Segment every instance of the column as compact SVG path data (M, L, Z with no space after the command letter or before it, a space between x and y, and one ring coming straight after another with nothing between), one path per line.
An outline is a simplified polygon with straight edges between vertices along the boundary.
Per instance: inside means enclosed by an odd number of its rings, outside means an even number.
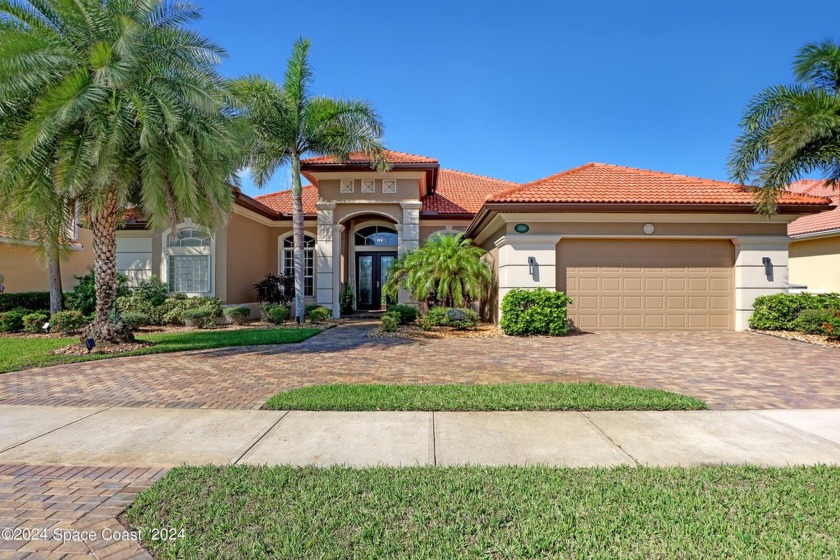
M334 299L338 297L334 289L334 277L339 276L334 271L334 261L333 222L335 202L318 202L316 205L318 221L317 228L317 237L315 251L316 297L316 302L320 305L332 309L335 315Z
M396 227L398 234L398 253L400 256L409 251L419 248L420 244L419 223L419 215L422 204L420 200L416 201L405 201L400 203L403 215L401 223L397 223ZM412 299L408 291L400 288L398 296L398 303L417 304Z
M339 318L341 313L340 302L340 297L341 289L340 285L341 269L341 234L344 229L344 225L332 225L332 261L333 265L332 284L333 293L332 294L332 309L334 318Z
M514 288L521 288L532 289L540 287L552 290L556 290L556 265L557 245L562 236L558 235L530 234L508 234L499 238L494 244L499 248L498 257L498 317L501 318L501 302L505 295ZM533 262L528 261L533 258Z
M753 310L753 304L756 298L763 295L770 295L787 291L789 287L788 264L788 250L791 239L787 237L739 237L732 240L735 247L735 330L742 331L748 329L748 322ZM769 268L764 262L765 258L769 259Z

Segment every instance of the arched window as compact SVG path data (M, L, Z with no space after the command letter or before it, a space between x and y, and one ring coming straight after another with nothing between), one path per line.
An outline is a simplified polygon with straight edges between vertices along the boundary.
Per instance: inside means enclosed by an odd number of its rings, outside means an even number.
M395 229L385 226L368 226L358 230L355 235L356 246L363 246L396 247L398 244L398 235Z
M174 234L170 234L168 238L168 247L210 247L211 240L210 235L196 228L186 228L178 231Z
M194 294L206 294L211 293L211 285L212 271L211 266L212 236L208 233L197 228L186 226L168 235L166 240L167 282L171 292Z
M304 296L314 296L314 256L315 238L309 235L305 235L304 240ZM293 235L290 235L283 240L281 259L281 273L288 274L294 275L294 240Z

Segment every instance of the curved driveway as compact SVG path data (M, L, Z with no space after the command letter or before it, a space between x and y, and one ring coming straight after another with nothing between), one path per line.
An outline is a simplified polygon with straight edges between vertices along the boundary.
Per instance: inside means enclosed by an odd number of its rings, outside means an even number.
M717 409L798 408L840 408L840 350L748 333L606 332L558 338L445 339L437 340L367 339L363 335L372 325L351 324L329 330L300 344L250 347L111 359L0 375L0 404L95 405L143 407L216 408L242 409L259 408L270 396L284 389L324 383L463 383L591 381L665 389L699 397Z

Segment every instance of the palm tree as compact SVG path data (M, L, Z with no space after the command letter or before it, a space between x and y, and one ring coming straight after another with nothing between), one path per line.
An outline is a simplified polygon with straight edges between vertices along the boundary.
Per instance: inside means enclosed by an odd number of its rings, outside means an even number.
M348 160L351 152L362 152L372 156L373 167L379 171L387 171L388 165L384 158L380 118L370 104L361 100L348 100L314 96L310 91L313 73L308 61L309 39L299 39L294 45L292 56L288 61L282 86L258 76L252 76L235 82L233 89L236 97L243 105L243 115L253 132L247 163L255 183L260 187L266 185L281 166L288 165L291 171L293 210L294 274L295 278L295 310L297 321L302 323L304 315L304 224L300 170L300 160L305 155L330 155L342 161Z
M800 51L793 66L796 83L789 86L780 85L769 87L752 99L741 122L742 133L736 140L729 163L731 177L743 184L756 183L760 188L756 189L757 207L763 213L774 213L777 209L776 201L778 194L805 173L822 172L828 181L836 185L840 182L840 44L831 40L805 45Z
M231 210L233 196L230 181L238 153L231 112L226 104L226 83L216 72L223 50L185 26L199 17L199 9L192 4L167 0L0 0L0 120L13 121L16 110L26 117L10 125L14 158L24 170L42 169L47 174L59 198L77 201L93 234L95 285L97 302L94 320L84 336L107 340L123 340L131 336L121 325L110 323L109 316L116 294L116 230L125 206L136 205L154 229L171 226L187 217L209 229Z
M396 298L400 287L406 288L418 301L432 301L448 306L462 307L471 301L475 301L484 295L492 280L491 268L480 258L485 254L484 250L473 245L471 240L458 235L437 232L423 246L402 256L390 270L384 288L389 297Z

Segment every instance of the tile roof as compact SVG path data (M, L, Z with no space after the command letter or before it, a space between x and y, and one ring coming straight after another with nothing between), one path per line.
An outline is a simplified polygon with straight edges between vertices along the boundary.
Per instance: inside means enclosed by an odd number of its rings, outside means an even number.
M788 226L788 234L792 236L815 233L825 231L840 230L840 187L836 187L823 180L804 179L787 186L790 192L828 197L832 200L835 209L797 219Z
M291 214L293 210L292 207L292 194L290 189L253 197L257 201L275 211L285 214ZM319 198L317 186L311 185L306 185L302 187L302 202L304 215L315 215L317 212L315 205Z
M722 204L753 204L753 196L748 188L732 183L600 163L589 163L488 197L487 202L583 203ZM826 199L803 194L787 193L780 196L779 203L786 205L818 205L828 203Z
M332 156L322 156L309 158L301 160L301 165L309 165L313 164L322 165L337 165L370 164L372 160L370 156L361 152L354 152L350 154L348 161L340 161ZM386 160L391 164L438 164L438 160L424 156L389 150L384 150Z
M421 212L425 214L476 214L483 204L486 197L491 194L518 186L518 183L497 179L449 169L440 169L438 177L436 193L422 197L423 206Z

